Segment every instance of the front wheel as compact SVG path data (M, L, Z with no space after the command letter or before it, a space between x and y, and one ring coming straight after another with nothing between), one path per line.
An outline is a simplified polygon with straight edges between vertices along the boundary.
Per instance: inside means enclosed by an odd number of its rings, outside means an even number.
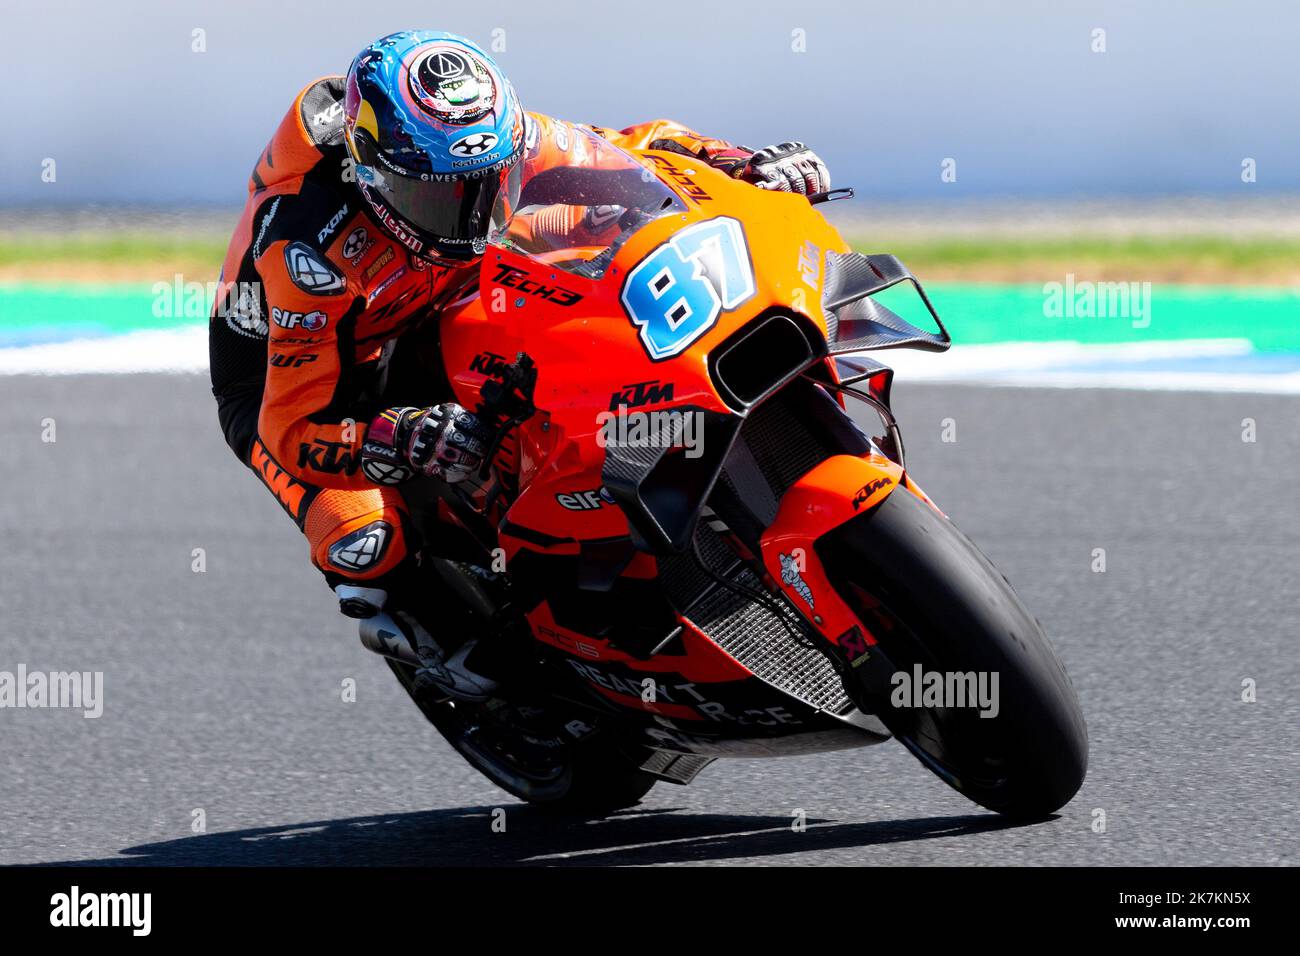
M1043 817L1069 802L1085 778L1088 748L1086 726L1072 685L1038 622L1026 610L1005 578L955 525L914 495L900 488L870 512L858 516L819 539L815 548L835 589L853 609L876 641L851 667L863 707L876 715L923 764L968 798L992 810L1017 817ZM918 678L936 695L915 692ZM975 701L953 698L972 690Z

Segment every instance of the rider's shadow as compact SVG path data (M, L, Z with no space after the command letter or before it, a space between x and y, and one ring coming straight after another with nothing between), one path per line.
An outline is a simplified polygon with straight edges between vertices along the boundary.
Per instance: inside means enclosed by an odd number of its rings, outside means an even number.
M636 808L592 819L563 816L530 807L506 807L502 832L499 808L481 806L308 822L195 836L131 847L111 858L63 863L59 865L116 866L403 865L407 866L526 865L553 866L632 866L671 863L701 863L713 860L780 856L965 835L1026 825L988 813L847 824L809 816L802 831L793 830L791 817L687 812L666 808Z

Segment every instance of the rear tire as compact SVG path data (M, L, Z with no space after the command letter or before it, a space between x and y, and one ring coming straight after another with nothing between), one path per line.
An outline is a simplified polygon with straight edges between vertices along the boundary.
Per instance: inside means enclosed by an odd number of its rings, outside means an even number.
M427 719L467 762L497 786L524 801L559 812L586 815L602 814L636 805L658 780L645 772L621 749L606 742L602 735L557 746L549 759L535 739L529 740L525 732L483 720L479 705L427 700L414 693L414 668L386 657L387 664Z
M956 789L982 806L1010 816L1038 818L1055 812L1075 795L1086 774L1088 744L1086 727L1074 689L1038 622L1026 610L1005 578L947 518L909 492L897 489L873 510L855 518L819 539L816 550L834 587L878 640L849 672L857 677L861 700L921 762ZM998 674L998 714L985 719L973 708L892 706L893 676L898 670L910 674L918 663L926 671Z

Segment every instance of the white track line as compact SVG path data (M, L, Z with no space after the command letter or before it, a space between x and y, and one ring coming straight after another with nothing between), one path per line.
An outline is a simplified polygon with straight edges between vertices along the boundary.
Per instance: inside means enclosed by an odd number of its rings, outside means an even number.
M121 335L28 346L0 348L0 374L125 374L147 372L196 373L208 369L208 331L205 324L182 329L141 331Z
M1026 343L957 346L943 355L899 349L872 353L877 360L895 369L898 381L1031 387L1100 388L1300 394L1300 372L1252 373L1143 368L1142 363L1169 360L1239 359L1252 353L1250 341L1242 339L1209 339L1110 345L1083 344L1074 342ZM124 335L0 349L0 375L29 374L54 375L76 374L201 373L208 369L207 328L200 325L175 330L134 332ZM1082 369L1081 365L1108 367Z

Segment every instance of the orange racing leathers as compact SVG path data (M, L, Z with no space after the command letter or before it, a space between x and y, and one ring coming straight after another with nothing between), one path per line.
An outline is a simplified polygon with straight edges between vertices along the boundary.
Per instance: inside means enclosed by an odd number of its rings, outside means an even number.
M423 332L437 333L425 319L477 276L477 264L452 267L430 264L404 245L400 225L382 226L353 183L352 164L343 141L343 78L329 76L300 92L258 161L249 181L249 197L226 254L210 327L210 366L221 427L233 452L256 473L308 538L313 563L332 581L379 582L400 566L411 549L411 530L399 491L371 483L358 465L368 422L392 404L423 405L451 399L449 388L438 394L439 368L424 369L432 385L420 389L392 374L394 344ZM700 156L724 168L742 161L747 152L662 119L616 132L586 127L624 148L666 149ZM561 159L570 125L539 114L528 114L530 151L523 161L541 167Z

